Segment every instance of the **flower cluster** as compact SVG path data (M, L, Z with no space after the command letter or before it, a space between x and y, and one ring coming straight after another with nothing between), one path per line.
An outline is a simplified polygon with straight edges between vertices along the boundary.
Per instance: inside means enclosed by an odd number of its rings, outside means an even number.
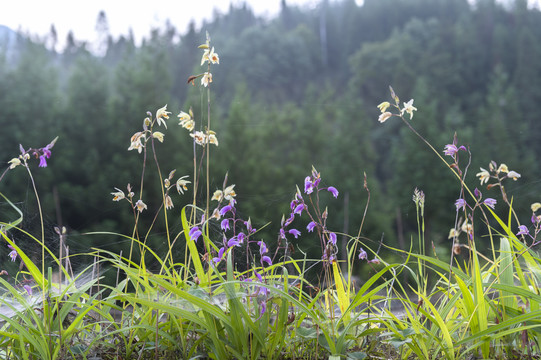
M381 123L385 122L388 119L393 116L399 116L403 118L405 112L410 116L410 121L413 117L413 111L417 111L417 108L413 106L414 99L410 99L408 102L404 102L402 108L400 105L400 101L398 97L394 92L391 86L390 88L391 96L395 102L395 104L391 104L390 102L386 101L381 103L377 106L381 113L379 116L378 121ZM399 112L395 114L387 110L391 106L395 107Z
M23 146L19 145L21 155L8 161L9 165L9 169L13 169L20 165L27 166L27 161L32 157L39 159L39 167L47 167L47 161L51 156L52 153L51 150L54 146L58 138L57 137L44 147L40 148L30 148L26 151Z
M538 234L541 232L541 215L537 213L541 208L541 202L536 202L531 205L531 210L532 212L531 221L533 228L533 232L525 225L519 225L518 229L517 236L526 236L530 238L535 242Z
M507 165L502 163L498 166L496 162L492 161L489 164L489 170L483 169L485 168L480 168L480 172L476 174L480 181L481 185L488 183L490 179L494 179L496 182L487 185L488 189L495 186L501 186L501 181L506 178L510 178L515 181L519 179L521 175L515 171L508 169Z
M157 131L153 131L153 128L156 123L159 126L163 125L167 129L167 125L165 119L168 119L170 112L167 111L167 104L165 106L157 110L154 118L152 120L152 113L147 112L147 116L143 122L143 131L140 131L133 134L130 140L130 145L127 151L136 150L141 153L145 147L148 140L152 138L162 142L164 141L164 133Z

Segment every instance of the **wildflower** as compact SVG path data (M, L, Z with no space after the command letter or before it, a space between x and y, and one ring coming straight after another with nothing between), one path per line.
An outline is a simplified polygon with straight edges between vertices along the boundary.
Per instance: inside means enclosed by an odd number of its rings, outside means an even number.
M507 175L508 178L512 178L515 181L522 176L518 173L514 171L509 171Z
M152 133L152 137L157 139L158 140L162 143L163 143L164 139L164 134L160 132L157 131Z
M360 248L360 250L358 258L361 260L365 260L367 259L367 255L366 251L362 248Z
M135 206L139 212L141 212L146 209L147 209L147 205L141 200L138 200L135 205Z
M287 232L291 234L295 237L296 240L301 234L301 232L296 229L291 229Z
M178 179L176 183L176 188L179 194L183 194L183 191L186 190L186 191L188 190L187 185L188 184L191 182L183 179L187 177L187 175Z
M334 187L333 186L329 186L327 189L327 191L331 192L334 197L337 198L339 194L338 190Z
M529 231L527 227L524 225L520 225L519 228L519 232L516 234L517 236L522 235L529 235Z
M197 242L198 238L202 235L202 233L198 226L194 226L189 232L189 235L190 239L196 242Z
M541 208L541 203L537 202L531 205L531 208L532 212L535 212Z
M229 230L230 229L229 220L230 219L226 219L222 220L222 221L220 226L223 231Z
M301 204L297 205L293 211L293 214L297 214L301 215L303 210L304 210L305 206L304 204Z
M224 198L229 201L232 201L233 199L236 195L235 191L233 189L235 186L235 184L234 184L225 188L223 194Z
M270 257L265 255L261 257L261 262L263 263L267 263L268 266L272 265L272 261Z
M204 53L202 57L201 64L202 65L207 61L213 64L219 64L219 58L218 54L214 52L214 47L209 51L208 47L204 52Z
M213 258L213 262L216 264L220 262L223 258L225 250L225 247L221 247L218 253L218 256Z
M167 210L168 210L174 207L171 197L168 195L166 195L165 200L165 206Z
M195 132L190 134L190 135L198 145L205 145L206 143L206 136L203 132L199 131L197 131Z
M261 255L262 255L268 252L268 249L264 241L259 241L256 243L260 246L260 250L259 250Z
M241 242L242 243L236 236L232 238L227 242L227 246L229 247L236 246L240 246Z
M388 119L393 115L391 112L385 112L379 115L381 116L378 117L378 121L381 123L385 122Z
M313 220L312 222L310 222L307 226L307 228L308 232L312 232L313 230L317 225Z
M450 156L454 156L458 151L459 150L456 145L452 144L446 144L444 150L444 154Z
M379 265L380 264L380 260L378 258L374 258L374 259L368 261L368 263L372 263L376 265Z
M135 149L140 153L142 152L143 145L141 139L144 139L144 133L142 132L136 132L131 138L131 144L129 148L128 147L128 151Z
M494 207L497 201L495 199L491 198L486 198L483 202L485 205L493 209L494 209Z
M125 195L123 191L117 188L115 188L116 192L112 192L111 194L115 197L113 197L113 201L119 201L125 198Z
M456 200L455 205L458 212L461 209L459 208L464 208L466 206L466 202L465 200L461 198L461 199Z
M381 113L385 113L387 109L390 105L390 103L386 101L384 102L383 102L377 106L378 108L381 112Z
M475 188L474 190L474 194L476 198L480 199L482 198L482 194L480 190L477 189L479 188Z
M256 231L256 229L252 227L251 220L249 217L248 221L244 221L244 225L245 225L247 229L249 234L255 233Z
M334 232L330 232L329 235L329 241L331 244L336 245L337 241L337 237L335 233Z
M415 188L414 191L414 193L412 197L413 202L418 206L424 207L425 199L425 195L423 191L418 189L419 188Z
M221 201L223 197L223 193L222 190L216 190L213 194L213 195L211 199L212 200Z
M414 99L410 99L407 103L404 103L404 107L401 111L401 115L403 115L405 111L406 112L410 115L410 120L412 119L413 115L413 111L417 111L417 108L414 107L413 104Z
M459 233L455 228L451 228L449 232L448 239L452 239L458 236L459 234Z
M499 167L496 172L498 173L502 172L507 173L509 172L507 165L502 163Z
M213 131L209 131L209 134L207 135L207 139L210 144L213 144L217 146L219 145L218 140L215 133Z
M314 188L314 184L309 176L308 175L305 179L304 184L304 191L306 194L310 194L312 193Z
M11 159L8 163L10 164L9 168L12 169L13 169L17 166L21 165L21 162L19 158L15 158Z
M476 176L480 178L480 182L482 186L485 182L486 184L490 178L490 173L486 170L484 168L480 168L481 172L477 173Z
M209 72L205 72L201 80L201 85L205 86L206 88L211 82L212 84L212 74Z
M223 216L228 212L232 210L234 208L230 205L227 205L223 207L220 211L220 215Z
M163 118L167 119L169 118L168 114L172 113L167 111L166 112L167 106L166 104L165 106L159 109L156 113L156 119L158 123L158 125L162 125L160 124L163 123L164 127L167 128L165 120Z
M12 250L8 255L8 256L11 260L13 262L15 261L18 255L17 251L10 245L8 245L8 248Z
M194 129L195 123L191 115L182 111L181 111L178 116L179 118L179 125L181 125L184 129L185 127L188 131L192 131Z
M47 167L46 155L42 155L38 158L40 159L39 167Z
M23 287L26 291L29 296L32 296L32 287L31 287L28 285L24 285Z

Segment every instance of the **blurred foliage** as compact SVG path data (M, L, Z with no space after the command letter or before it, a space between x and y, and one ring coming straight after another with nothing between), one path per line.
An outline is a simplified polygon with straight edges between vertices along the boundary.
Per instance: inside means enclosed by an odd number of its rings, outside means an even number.
M541 18L540 10L527 8L525 0L518 0L505 6L492 0L480 0L471 6L466 0L365 0L361 7L352 0L322 1L313 8L296 8L283 1L280 14L272 19L257 18L247 5L232 5L226 14L217 13L199 29L192 23L183 35L170 23L152 31L140 46L131 37L110 38L100 45L103 55L92 54L89 44L77 42L71 33L62 54L51 50L51 39L29 40L19 34L16 58L0 53L0 123L2 127L0 158L4 164L18 154L18 145L42 147L58 134L59 138L48 167L35 172L50 225L61 223L69 228L76 249L99 245L113 251L125 250L127 242L76 235L86 231L112 231L130 234L134 220L128 207L111 201L114 186L125 190L127 184L140 184L141 156L128 150L130 136L139 130L147 111L154 112L165 104L172 113L164 144L159 144L160 166L165 175L177 168L177 175L192 174L193 160L192 142L185 130L177 126L176 114L192 106L199 127L206 125L206 94L185 82L190 75L201 73L198 45L204 42L207 30L220 57L220 65L215 67L211 95L213 124L221 145L212 151L212 191L221 187L226 172L238 195L238 209L258 227L271 223L259 235L273 247L282 214L287 212L297 184L301 185L313 164L321 173L325 183L339 189L339 200L329 201L329 229L357 234L368 196L362 185L366 174L372 200L361 236L376 250L381 238L388 245L406 246L416 226L412 189L419 187L427 196L427 240L448 249L447 233L454 223L454 200L458 197L459 185L426 146L393 119L379 125L377 104L389 99L388 86L392 85L404 102L413 97L418 110L411 122L439 151L458 134L459 143L469 146L473 156L469 172L472 184L479 186L474 174L491 160L508 165L523 176L520 183L509 184L511 192L517 191L514 208L527 217L530 201L538 196L540 171L535 155L541 151L541 124L537 110L541 97L541 86L531 80L541 78ZM22 172L14 171L1 183L1 191L33 213L29 184ZM148 184L143 199L156 211L161 194L157 177ZM175 210L192 201L192 191L174 199ZM294 245L317 256L309 236ZM164 241L159 233L148 241L158 250ZM179 216L172 215L173 228L180 230ZM496 197L497 191L482 190ZM149 163L148 174L156 169ZM205 199L201 191L195 197Z

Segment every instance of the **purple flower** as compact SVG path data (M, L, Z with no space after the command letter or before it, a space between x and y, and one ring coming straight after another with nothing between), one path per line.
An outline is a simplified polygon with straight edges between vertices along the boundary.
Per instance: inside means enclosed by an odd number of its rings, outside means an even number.
M39 167L47 167L47 163L45 155L43 155L39 157L40 160Z
M317 225L314 221L313 221L309 223L307 227L308 232L312 232L313 230Z
M380 264L380 260L377 258L372 259L374 260L369 260L368 263L372 263L377 265Z
M474 193L474 194L476 198L481 199L482 197L482 193L477 189L479 188L475 188Z
M266 301L262 301L260 305L261 309L260 310L260 318L266 311Z
M281 228L280 231L280 238L285 239L286 239L286 237L285 232L283 228Z
M260 247L260 254L262 255L266 253L267 253L268 250L266 246L265 242L261 241L258 241L257 243Z
M304 184L304 191L306 194L310 194L313 192L314 184L309 176L308 175L305 179Z
M485 205L493 209L494 209L494 207L497 202L495 199L491 198L486 198L483 202Z
M262 264L264 262L266 262L269 266L272 265L272 260L269 258L271 257L269 257L265 255L266 256L262 256L261 259Z
M237 237L235 237L231 238L227 243L228 248L229 247L236 246L240 246L240 242Z
M295 237L296 240L301 234L301 232L296 229L292 229L287 232L291 234Z
M519 228L519 232L516 234L517 236L522 235L529 235L529 231L527 227L524 225L520 225Z
M198 239L202 234L201 230L196 226L195 226L190 230L189 235L190 239L196 242L197 242Z
M449 156L453 156L458 152L458 148L453 144L446 144L444 150L444 154Z
M263 282L263 278L262 278L261 274L257 273L259 272L254 271L254 273L259 281L259 282Z
M295 214L293 213L291 213L290 216L285 222L283 226L286 227L293 222Z
M361 260L365 260L367 259L367 255L366 251L362 248L360 248L360 250L358 258Z
M29 296L33 295L32 294L32 287L31 287L28 285L24 285L23 287L26 291Z
M224 232L225 231L230 229L229 220L230 219L224 219L225 220L222 220L221 224L221 228Z
M234 208L230 205L227 205L223 207L220 211L220 215L223 216L228 212L232 210Z
M243 232L240 232L237 236L238 239L241 244L243 243L246 236L245 235Z
M8 245L8 249L9 248L12 250L8 255L10 258L13 263L16 259L18 255L17 251L10 245Z
M225 251L225 247L221 247L219 251L218 256L213 258L214 265L220 262L223 258L223 256Z
M256 229L252 227L250 218L248 221L244 221L244 225L245 225L247 229L249 234L251 234L257 231L256 230Z
M460 209L465 207L466 206L466 202L465 200L461 198L461 199L456 200L455 205L458 212Z
M304 210L305 206L304 204L300 204L296 206L293 212L293 214L297 214L301 215L303 210Z
M331 192L334 197L337 198L339 193L337 189L335 187L331 186L330 185L327 189L327 191Z
M329 242L334 245L336 245L337 239L337 237L335 233L334 232L330 232L329 235Z

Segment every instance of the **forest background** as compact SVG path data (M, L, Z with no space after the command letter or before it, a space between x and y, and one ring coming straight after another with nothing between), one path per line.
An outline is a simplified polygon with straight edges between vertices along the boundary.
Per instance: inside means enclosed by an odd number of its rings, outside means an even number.
M193 141L177 123L175 115L192 107L199 126L207 108L201 88L186 84L190 75L200 73L200 52L195 50L209 32L221 63L213 69L212 118L220 146L212 151L211 190L221 189L226 172L229 184L236 184L238 210L258 229L267 224L257 235L273 248L283 214L288 214L290 200L313 166L322 174L325 184L341 191L338 200L329 201L329 230L357 234L368 198L362 182L366 173L371 198L362 233L363 241L375 250L387 251L379 244L408 249L418 226L412 194L416 186L426 194L426 241L442 259L450 254L449 228L453 228L456 214L454 204L460 190L451 172L443 170L439 159L393 117L383 125L378 123L378 104L389 99L389 84L405 102L414 97L417 109L411 124L439 150L452 141L456 131L459 143L468 146L472 154L468 185L481 188L475 174L492 160L505 164L522 175L521 182L508 184L508 193L518 195L513 205L519 214L529 218L531 202L540 200L541 170L537 156L541 151L539 107L541 96L541 12L518 0L505 5L491 0L479 0L472 4L465 0L365 0L361 7L352 0L323 1L313 9L293 7L283 0L280 15L269 20L256 17L247 5L234 6L197 28L194 23L182 34L170 22L152 31L140 46L129 36L113 39L108 33L106 11L99 16L96 27L102 41L96 45L78 41L70 34L63 52L54 51L57 40L54 32L40 40L17 34L16 51L0 38L0 160L6 168L10 159L17 156L20 143L26 148L44 146L59 135L48 167L34 171L46 216L46 238L52 248L56 244L54 226L67 226L70 253L83 253L94 247L115 251L127 250L130 240L105 235L84 236L84 232L103 231L131 234L134 219L128 206L111 201L115 187L125 190L128 183L139 185L142 155L127 150L147 111L153 112L166 104L172 113L164 142L158 148L163 173L176 169L176 176L193 174ZM39 226L31 185L24 170L11 172L1 183L0 191L25 211L22 227L31 231ZM305 232L292 244L315 259L321 251L316 236ZM158 178L148 181L144 198L152 214L162 201ZM168 249L160 221L147 243L154 249ZM182 197L173 198L176 210L191 202L191 189ZM1 221L10 217L11 206L0 201ZM170 220L177 231L181 229L179 212ZM16 240L23 249L33 246L20 235ZM498 198L499 190L484 190L486 196ZM0 255L10 251L3 245ZM389 258L399 255L387 250ZM177 245L178 256L185 248Z

